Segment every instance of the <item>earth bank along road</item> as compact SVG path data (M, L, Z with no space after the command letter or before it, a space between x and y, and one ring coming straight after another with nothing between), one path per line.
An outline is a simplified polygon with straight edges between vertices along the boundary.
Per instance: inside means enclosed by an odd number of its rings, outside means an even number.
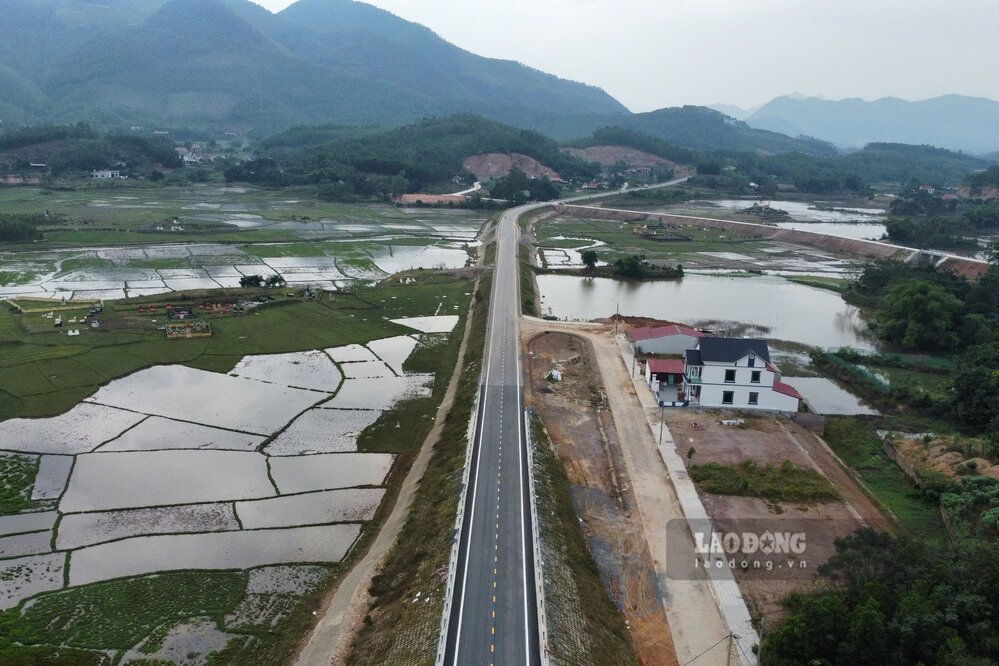
M459 538L454 585L444 644L444 664L466 666L522 664L538 666L541 660L531 525L532 506L528 492L528 460L524 430L519 340L520 301L518 267L519 215L537 206L528 206L506 211L496 229L497 254L486 339L485 362L479 398L480 408L470 462L470 474Z

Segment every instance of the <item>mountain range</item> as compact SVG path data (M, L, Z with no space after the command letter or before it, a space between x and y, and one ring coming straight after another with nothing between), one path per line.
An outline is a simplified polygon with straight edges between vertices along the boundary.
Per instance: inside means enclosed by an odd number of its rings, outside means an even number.
M753 128L768 130L794 136L810 136L831 142L844 149L859 148L871 142L887 142L930 145L982 155L999 151L999 102L985 98L956 95L947 95L919 101L909 101L892 97L869 101L858 99L832 100L793 94L779 97L755 109L741 109L733 105L715 104L712 108L744 121Z
M346 0L301 0L276 15L246 0L5 0L0 28L0 117L8 124L89 121L106 125L221 126L268 131L300 123L397 124L428 115L474 112L521 125L542 124L558 116L628 114L625 107L601 89L561 79L510 61L483 58L453 46L428 29L363 3Z
M732 150L766 153L799 152L822 155L836 152L830 144L754 128L705 107L684 106L635 115L600 88L565 80L511 61L483 58L450 44L430 30L365 3L348 0L300 0L277 14L244 0L3 0L0 42L0 128L27 124L91 122L94 126L236 130L262 135L296 126L325 124L394 127L425 117L471 113L564 140L586 136L598 128L615 126L641 132L693 150Z

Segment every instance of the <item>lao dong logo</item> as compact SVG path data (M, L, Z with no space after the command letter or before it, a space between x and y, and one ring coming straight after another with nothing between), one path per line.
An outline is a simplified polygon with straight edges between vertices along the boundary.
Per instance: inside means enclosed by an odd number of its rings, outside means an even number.
M805 532L779 532L767 531L761 534L751 532L715 531L709 533L694 531L695 550L698 555L753 555L760 554L769 556L774 555L802 555L808 546Z

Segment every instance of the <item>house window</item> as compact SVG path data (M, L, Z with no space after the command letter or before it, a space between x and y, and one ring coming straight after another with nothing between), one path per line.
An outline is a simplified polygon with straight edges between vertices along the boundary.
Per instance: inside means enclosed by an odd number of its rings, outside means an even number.
M749 405L759 405L759 392L750 392L748 402Z
M760 383L761 381L761 372L759 371L753 371L751 374L751 383Z
M754 354L751 354L748 359L748 367L755 367L755 362L756 358Z
M723 391L722 403L728 405L732 405L734 402L734 391Z
M725 383L735 383L736 379L736 370L726 370L725 373L725 380L724 378Z

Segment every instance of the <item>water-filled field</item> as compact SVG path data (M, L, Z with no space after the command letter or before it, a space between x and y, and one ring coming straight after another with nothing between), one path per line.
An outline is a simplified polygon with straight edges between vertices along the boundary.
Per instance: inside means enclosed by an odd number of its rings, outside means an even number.
M4 422L3 456L21 456L23 463L37 465L30 496L43 510L0 517L0 608L8 608L41 592L133 576L177 570L235 570L266 566L339 561L346 555L382 501L385 481L397 457L393 454L358 452L357 438L400 400L428 394L433 375L405 374L401 366L417 348L428 321L400 319L412 325L413 334L323 350L243 357L228 375L179 365L154 366L108 383L64 415L40 419L12 419ZM437 317L430 328L451 330L450 317Z

